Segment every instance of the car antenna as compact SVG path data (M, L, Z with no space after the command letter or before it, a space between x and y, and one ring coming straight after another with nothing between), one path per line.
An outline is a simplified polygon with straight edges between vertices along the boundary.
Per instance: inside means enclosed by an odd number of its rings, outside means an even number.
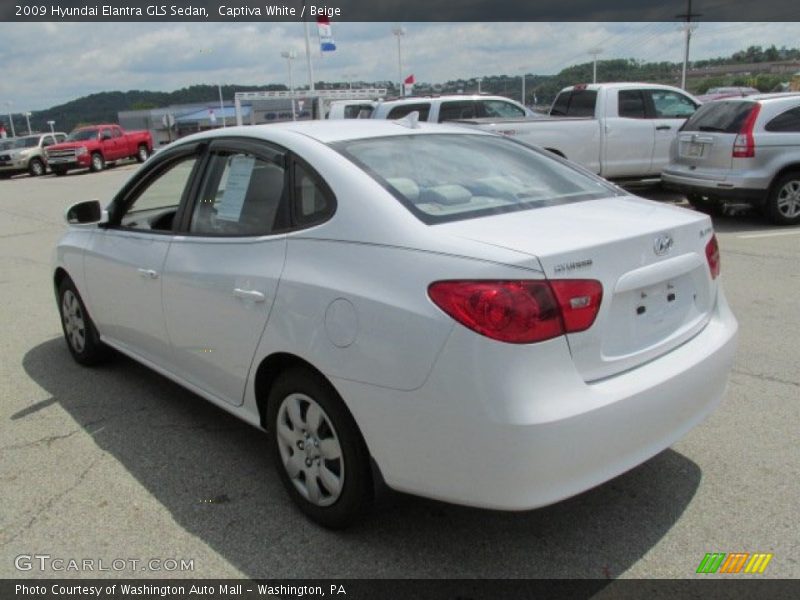
M420 127L419 122L419 111L412 111L404 117L400 119L392 121L393 123L411 129L416 129Z

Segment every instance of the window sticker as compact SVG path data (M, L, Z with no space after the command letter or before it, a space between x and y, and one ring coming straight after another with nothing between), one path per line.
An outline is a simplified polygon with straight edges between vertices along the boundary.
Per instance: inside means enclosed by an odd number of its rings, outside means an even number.
M236 155L229 160L228 175L222 199L218 204L216 218L222 220L238 222L240 217L254 167L256 157L243 155Z

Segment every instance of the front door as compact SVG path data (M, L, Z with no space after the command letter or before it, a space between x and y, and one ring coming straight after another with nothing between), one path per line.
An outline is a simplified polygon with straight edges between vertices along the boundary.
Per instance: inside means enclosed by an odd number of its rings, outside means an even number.
M108 227L99 229L93 236L90 247L85 256L85 271L93 318L104 340L121 349L155 363L165 365L171 363L171 347L166 333L162 305L162 272L173 234L173 222L182 198L185 194L197 159L195 153L164 161L160 168L153 170L126 196L119 197L110 209L111 219Z

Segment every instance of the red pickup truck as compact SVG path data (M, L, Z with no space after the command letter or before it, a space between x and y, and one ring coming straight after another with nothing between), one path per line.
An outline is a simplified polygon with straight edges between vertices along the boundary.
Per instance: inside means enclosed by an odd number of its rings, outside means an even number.
M49 146L46 153L47 164L56 175L65 175L69 169L88 168L94 172L103 170L107 163L126 158L135 158L141 163L153 152L153 139L148 131L139 131L125 132L119 125L103 124L79 128L71 132L65 142Z

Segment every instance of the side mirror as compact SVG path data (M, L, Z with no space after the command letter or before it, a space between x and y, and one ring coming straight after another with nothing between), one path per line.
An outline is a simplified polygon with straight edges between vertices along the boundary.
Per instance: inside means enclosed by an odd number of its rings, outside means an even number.
M66 212L65 216L67 223L72 225L89 224L103 224L108 222L108 212L103 209L99 201L95 200L91 200L78 203L70 207Z

